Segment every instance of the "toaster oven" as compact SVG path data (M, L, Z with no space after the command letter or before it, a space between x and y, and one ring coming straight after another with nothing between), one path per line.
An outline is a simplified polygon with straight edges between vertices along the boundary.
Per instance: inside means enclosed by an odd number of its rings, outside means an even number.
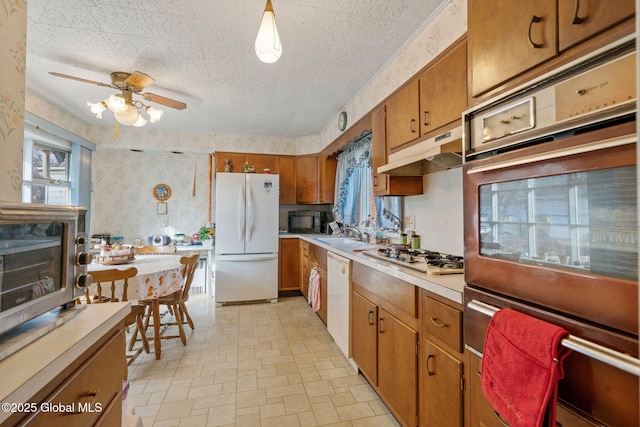
M86 209L81 207L55 206L6 202L0 202L0 334L18 325L60 306L70 306L74 304L75 298L83 293L83 288L90 284L92 278L88 275L86 265L91 262L91 256L87 250L88 242L86 230Z

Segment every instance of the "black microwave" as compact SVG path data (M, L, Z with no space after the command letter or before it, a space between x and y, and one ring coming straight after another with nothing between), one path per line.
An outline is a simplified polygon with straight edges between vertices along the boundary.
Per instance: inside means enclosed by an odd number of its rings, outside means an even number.
M314 211L306 210L304 211L290 211L288 215L288 231L292 233L320 233L323 231L322 222L323 213L319 211Z

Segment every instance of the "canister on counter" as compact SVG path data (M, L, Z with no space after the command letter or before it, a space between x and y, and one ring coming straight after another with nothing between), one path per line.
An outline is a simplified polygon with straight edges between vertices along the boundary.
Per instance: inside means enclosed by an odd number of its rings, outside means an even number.
M402 233L401 235L400 244L405 245L409 244L408 243L407 237L407 233Z
M416 234L414 234L411 239L411 248L414 249L419 249L420 247L420 236Z

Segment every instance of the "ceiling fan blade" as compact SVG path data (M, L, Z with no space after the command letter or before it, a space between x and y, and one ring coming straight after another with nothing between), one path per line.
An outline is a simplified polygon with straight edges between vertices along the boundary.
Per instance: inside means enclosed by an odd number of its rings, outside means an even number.
M81 78L63 74L55 72L50 72L48 73L54 76L73 80L82 82L99 86L112 88L113 86L110 84L95 81Z
M134 71L133 73L126 78L125 83L137 89L137 90L141 90L148 86L152 85L156 81L152 77L147 74L138 71Z
M151 93L140 93L139 95L144 99L148 101L156 103L169 107L180 110L187 108L185 103L168 98Z

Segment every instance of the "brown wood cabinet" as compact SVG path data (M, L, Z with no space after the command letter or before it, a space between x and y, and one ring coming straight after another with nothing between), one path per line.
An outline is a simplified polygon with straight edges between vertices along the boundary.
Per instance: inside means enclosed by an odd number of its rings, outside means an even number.
M319 203L320 198L319 179L319 156L315 154L311 155L297 156L295 164L296 174L296 202L302 204L308 204Z
M300 289L303 296L308 300L308 288L310 273L312 267L309 258L309 243L306 241L301 239L299 240L300 260Z
M316 267L320 275L320 308L317 312L318 315L325 324L327 324L327 280L328 276L327 271L327 250L319 246L313 244L309 244L309 261L311 268Z
M361 372L376 386L378 383L377 342L378 333L377 329L378 309L377 305L356 292L353 292L351 305L352 321L352 350L353 358Z
M524 2L515 2L507 0L468 0L468 57L470 74L471 96L477 97L555 57L567 50L609 29L634 15L635 7L633 0L619 0L608 2L593 0L539 0Z
M270 173L277 174L280 176L280 193L279 200L280 204L296 204L295 179L295 156L278 155L247 153L223 152L216 152L215 157L215 173L224 172L224 164L228 159L231 163L232 168L231 172L240 173L243 171L243 165L247 162L255 167L256 173L263 173L264 169L270 169Z
M276 156L276 169L274 173L277 173L280 177L280 196L279 200L280 204L295 204L296 202L295 156Z
M263 173L264 169L270 169L271 173L273 173L277 170L276 155L266 154L246 153L224 152L217 152L215 155L215 172L224 172L224 165L227 160L231 161L232 172L237 173L243 172L244 163L247 163L255 168L256 173Z
M278 258L279 262L278 275L278 289L282 291L293 290L299 290L301 274L300 269L300 260L299 239L295 238L279 238L279 251Z
M635 5L633 0L611 0L607 1L593 0L558 0L559 49L561 52L620 22L633 16L635 12Z
M420 94L420 122L421 136L425 135L453 122L460 122L462 113L467 109L467 46L466 39L462 39L444 52L419 76Z
M37 394L28 402L37 402L38 411L30 414L19 423L19 425L42 426L64 425L70 427L96 425L120 425L122 414L122 385L125 363L125 338L123 328L119 328L108 333L106 342L102 341L100 346L95 346L74 361L78 366L72 364L69 369L62 372L60 376L39 393L49 393L41 397ZM58 409L44 410L53 404L64 405L67 409L74 405L72 409L76 412L70 414L63 410Z
M393 176L386 174L377 174L377 168L386 164L388 159L387 155L386 138L386 118L385 105L381 105L372 112L371 120L372 122L372 157L373 179L373 191L375 196L400 195L417 195L423 193L423 180L422 176Z
M354 360L360 370L403 425L416 426L418 421L418 362L419 358L418 345L418 291L415 286L355 262L352 271L352 351Z
M335 178L337 166L337 160L332 157L327 157L323 154L312 154L310 155L297 156L295 168L296 172L296 203L301 204L329 204L334 202L334 194Z
M468 0L468 27L469 61L471 76L471 94L477 96L495 87L501 83L555 56L557 52L556 42L557 36L556 9L556 0L535 0L524 2L515 2L508 0Z
M398 91L393 94L386 103L386 124L387 148L388 152L392 152L403 145L416 139L420 136L419 110L420 106L419 99L419 79L413 79L408 84Z
M422 289L422 312L423 340L420 373L421 394L420 405L420 426L425 427L434 427L443 425L462 427L464 420L464 383L462 331L462 306L431 294Z

